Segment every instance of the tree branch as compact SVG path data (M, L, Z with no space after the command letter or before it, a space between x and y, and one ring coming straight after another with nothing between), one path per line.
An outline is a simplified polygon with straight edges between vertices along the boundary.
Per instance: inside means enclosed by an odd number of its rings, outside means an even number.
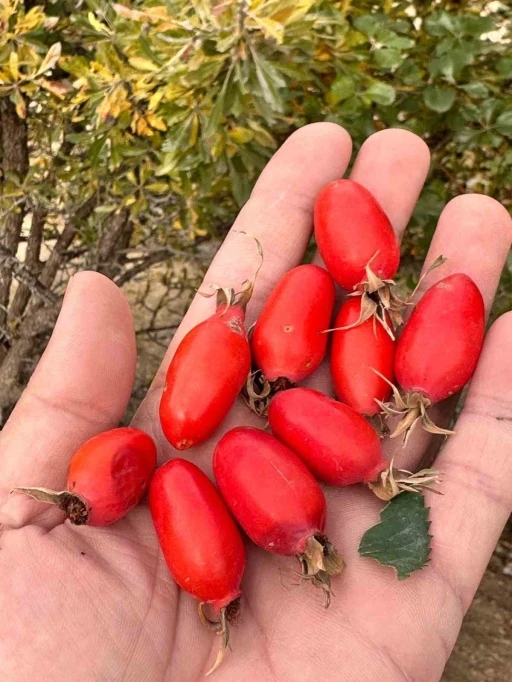
M13 177L17 182L22 183L28 170L27 126L25 121L18 117L14 105L4 96L0 101L0 125L2 140L2 160L3 180L5 184L7 176ZM4 221L3 236L0 243L7 251L10 256L15 256L21 231L24 215L22 205L15 210L10 210ZM13 270L12 263L5 261L0 268L0 328L5 326L7 318L7 309L9 301Z
M36 276L39 276L40 266L40 254L46 216L46 210L39 206L33 211L30 233L27 242L25 259L24 263L29 272ZM30 285L20 283L9 309L9 323L15 323L22 315L30 299L31 293L31 289Z

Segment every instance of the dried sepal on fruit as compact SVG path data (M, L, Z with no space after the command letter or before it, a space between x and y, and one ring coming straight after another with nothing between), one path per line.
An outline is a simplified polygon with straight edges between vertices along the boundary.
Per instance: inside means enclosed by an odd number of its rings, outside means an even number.
M424 490L429 490L437 494L443 494L432 487L440 482L440 477L439 472L433 469L424 469L415 473L406 470L394 468L392 460L390 465L380 473L376 481L368 483L368 486L376 496L385 501L389 501L403 492L409 492L420 493Z
M425 277L431 272L445 263L447 259L442 255L435 259L431 266L420 277L413 291L404 297L395 293L396 283L393 279L381 279L371 270L371 263L376 254L365 267L366 279L359 289L349 294L348 297L361 297L361 303L360 316L358 320L345 327L338 327L339 331L353 328L372 318L378 322L394 341L396 329L403 324L403 314L405 309L413 304L413 300ZM337 331L333 329L328 331Z
M385 402L376 400L383 414L386 418L400 416L400 420L393 431L389 434L391 438L403 435L403 444L406 445L410 436L417 424L421 424L422 428L430 433L438 435L452 435L454 431L437 426L429 416L427 410L432 404L431 400L421 393L417 392L412 392L403 396L395 385L389 382L393 396L393 401ZM374 370L382 378L386 381L387 379Z
M302 571L301 576L302 580L309 580L316 587L324 591L324 605L326 609L330 606L332 592L331 585L331 578L341 574L345 567L345 563L337 551L324 535L313 535L307 539L306 547L305 551L297 556L300 562Z

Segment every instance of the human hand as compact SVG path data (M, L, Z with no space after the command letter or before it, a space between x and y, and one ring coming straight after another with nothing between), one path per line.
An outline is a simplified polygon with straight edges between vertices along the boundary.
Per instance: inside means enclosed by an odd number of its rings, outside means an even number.
M74 682L190 682L201 679L214 661L219 642L198 623L196 601L175 586L159 550L147 507L141 504L119 523L101 529L63 523L62 513L9 491L18 485L62 488L70 455L89 437L118 424L130 396L136 359L133 325L128 305L119 290L101 274L83 273L72 278L51 342L0 438L0 586L0 678L51 682L71 677ZM328 611L322 609L322 595L310 586L294 587L293 562L248 546L241 622L232 632L233 650L213 676L225 682L402 681L432 682L439 680L461 624L512 505L512 313L498 319L489 332L463 411L435 466L443 473L442 496L425 495L431 509L433 548L430 564L407 580L398 583L392 571L357 555L362 533L377 522L382 504L367 490L357 486L340 490L326 489L328 512L327 534L348 564L344 574L333 585L335 596ZM252 323L281 274L301 261L311 233L313 200L321 187L345 173L351 150L350 136L337 125L324 123L307 126L291 136L268 165L234 227L260 239L266 256L248 312L248 324ZM487 196L469 195L451 201L442 214L425 266L442 253L448 263L427 275L421 290L452 272L465 272L477 282L489 311L512 237L512 224L505 209ZM359 152L351 177L370 189L401 236L409 219L429 167L428 149L418 137L401 130L386 130L370 137ZM213 311L214 301L196 296L133 423L153 435L158 444L160 463L176 455L161 433L157 411L168 362L184 334ZM213 261L201 290L213 284L237 288L254 271L258 258L252 241L232 231ZM386 443L387 455L401 468L415 469L438 448L439 439L417 429L404 451L397 440ZM215 439L184 454L210 474L214 442L227 430L238 424L263 425L240 400ZM308 384L330 393L328 365L324 365ZM454 404L439 405L431 415L436 423L446 423ZM212 351L212 372L217 371Z

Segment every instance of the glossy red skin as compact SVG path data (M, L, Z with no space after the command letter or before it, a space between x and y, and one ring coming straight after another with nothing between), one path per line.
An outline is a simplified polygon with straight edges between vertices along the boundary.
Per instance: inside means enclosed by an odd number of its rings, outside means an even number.
M240 585L245 567L245 549L240 533L218 491L206 475L196 465L181 459L175 459L168 462L157 470L151 482L149 497L150 508L159 543L171 574L179 586L200 601L210 603L215 610L219 611L241 595Z
M331 182L317 196L314 212L315 237L321 255L328 270L338 284L347 290L355 290L366 278L365 267L371 261L371 270L382 279L392 279L398 268L400 257L399 244L389 219L371 193L361 185L351 180L342 179Z
M387 402L391 393L391 387L372 370L375 369L392 383L394 379L394 360L396 343L379 323L372 318L353 328L333 332L330 359L331 373L336 394L339 399L361 414L371 417L381 411L375 399ZM350 325L356 322L360 317L361 297L347 299L340 308L333 326L336 329Z
M292 556L305 551L308 538L323 531L325 523L326 504L324 496L317 482L301 460L290 450L273 436L261 430L247 427L240 427L229 431L219 442L214 454L213 465L215 477L220 490L229 508L247 534L257 546L273 553Z
M70 463L67 480L67 490L79 496L86 504L88 513L87 525L102 526L116 522L127 514L141 499L149 484L156 462L157 450L154 442L148 434L138 429L126 427L113 429L95 436L82 445L74 454Z
M238 305L228 307L220 306L215 314L192 329L181 342L169 366L159 411L162 428L167 439L176 449L183 450L203 442L213 434L230 411L247 378L251 366L250 349L244 325L245 313Z
M251 347L255 363L269 381L284 377L295 383L301 381L315 370L319 366L325 355L328 338L323 332L329 328L333 310L335 293L334 282L326 270L315 265L306 264L298 266L285 274L270 295L254 328L251 340Z
M387 462L383 459L381 445L378 435L369 423L359 414L348 406L334 400L315 390L306 388L294 388L277 394L271 401L268 414L269 422L274 434L292 450L300 456L311 472L320 480L333 486L343 486L373 481L382 470L386 468Z
M398 343L395 361L395 374L399 384L405 392L417 391L429 398L432 403L438 402L459 391L469 380L474 372L483 343L485 327L485 312L483 298L476 284L466 274L453 274L432 286L417 305L405 327Z

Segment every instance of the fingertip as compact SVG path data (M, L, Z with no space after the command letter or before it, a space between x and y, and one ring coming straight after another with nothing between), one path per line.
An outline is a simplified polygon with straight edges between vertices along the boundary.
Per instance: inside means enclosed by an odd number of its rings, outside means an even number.
M452 199L446 204L442 215L443 219L453 219L454 216L462 229L465 222L473 224L485 224L486 230L499 232L502 236L507 237L509 241L512 241L512 219L507 210L500 202L490 196L478 193L472 193L457 196Z
M358 154L350 177L364 186L372 193L388 216L400 239L411 216L427 175L430 163L430 153L427 145L420 137L404 129L392 128L373 133L363 144Z

